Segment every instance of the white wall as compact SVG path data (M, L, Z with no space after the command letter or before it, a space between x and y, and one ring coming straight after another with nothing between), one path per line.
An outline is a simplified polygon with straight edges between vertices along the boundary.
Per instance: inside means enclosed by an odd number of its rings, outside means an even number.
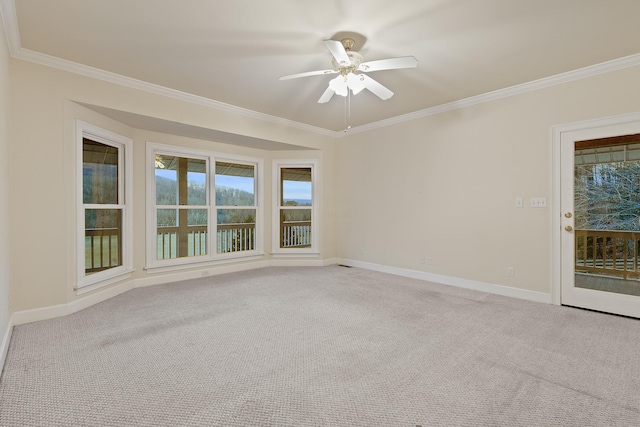
M7 341L9 334L11 312L10 307L10 250L9 231L10 227L9 216L9 191L10 187L9 160L9 118L10 114L9 101L9 57L6 38L2 20L0 20L0 369L1 371L4 352L8 345Z
M265 166L270 168L272 158L287 156L321 159L324 177L330 182L333 178L334 138L329 137L172 98L90 78L15 59L11 64L12 100L11 163L24 166L10 171L14 188L11 194L12 287L15 313L49 307L58 307L56 313L64 313L69 303L79 308L78 297L73 289L76 269L75 240L75 120L79 119L134 139L134 280L146 283L168 281L176 277L159 273L150 274L145 269L145 195L145 143L149 141L193 147L263 158ZM79 102L205 128L308 147L308 150L274 152L135 129L106 117L78 104ZM328 214L322 239L325 243L319 261L335 256L332 217ZM270 193L271 177L268 170L265 179L265 229L270 230ZM268 253L272 242L265 241L265 249ZM328 212L332 212L333 203L326 203ZM94 293L82 297L93 298ZM35 240L25 236L38 236ZM215 272L215 267L205 269Z
M498 100L341 138L337 146L338 170L337 182L338 230L338 256L346 259L546 293L550 293L551 255L551 127L555 125L640 111L640 67L634 67ZM528 200L533 197L547 197L547 209L530 209ZM525 207L519 210L514 207L516 197L525 197ZM506 267L515 267L515 277L506 277ZM432 257L433 265L421 264L421 257Z

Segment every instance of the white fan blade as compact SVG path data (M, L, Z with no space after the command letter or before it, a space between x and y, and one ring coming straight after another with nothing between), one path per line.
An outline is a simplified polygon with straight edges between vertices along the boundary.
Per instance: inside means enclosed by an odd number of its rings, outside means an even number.
M290 75L280 77L279 80L285 80L298 78L310 76L321 75L330 74L334 74L338 72L339 71L333 70L316 70L318 71L313 71L301 73Z
M324 40L325 45L330 52L336 60L339 65L342 66L350 65L351 62L348 56L344 47L340 41L330 40Z
M329 101L333 96L334 95L334 91L329 87L327 87L327 88L323 94L318 101L318 103L325 103Z
M412 68L417 67L418 62L415 57L411 56L402 57L379 60L361 63L358 69L361 71L366 72L395 69Z
M363 78L362 79L366 88L383 100L387 100L395 94L393 92L384 86L368 76L362 73Z

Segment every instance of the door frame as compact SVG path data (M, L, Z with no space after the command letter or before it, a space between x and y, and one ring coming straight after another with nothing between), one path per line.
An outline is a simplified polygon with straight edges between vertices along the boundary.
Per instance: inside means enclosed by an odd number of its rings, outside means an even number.
M606 132L605 128L618 125L630 124L635 122L640 123L640 112L626 114L554 126L551 128L552 150L552 189L551 218L552 234L551 267L552 278L551 295L552 304L562 305L562 297L561 292L563 268L562 261L563 220L561 209L561 187L562 181L561 172L562 168L561 149L561 142L563 134L571 132L592 131L593 133ZM597 135L593 138L601 137Z

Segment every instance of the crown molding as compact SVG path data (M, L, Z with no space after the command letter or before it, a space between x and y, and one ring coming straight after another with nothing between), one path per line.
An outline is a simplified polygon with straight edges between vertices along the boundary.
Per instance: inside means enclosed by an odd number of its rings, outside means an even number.
M336 132L330 130L251 110L192 94L139 80L103 70L22 48L18 48L14 52L10 49L13 58L22 60L93 78L104 81L186 102L220 110L247 117L323 135L334 137Z
M352 134L364 132L413 120L471 106L542 89L549 87L606 73L626 68L640 65L640 53L590 66L544 78L494 91L436 106L352 128L347 132L338 132L336 137L343 137Z
M398 116L351 128L347 131L335 131L251 110L173 89L124 76L114 73L22 48L20 38L14 0L0 0L0 9L9 46L10 55L14 58L109 82L159 95L264 121L330 137L339 138L438 114L533 91L622 69L640 65L640 54L636 54L521 84L435 106Z
M49 55L22 48L20 38L17 17L14 0L0 0L0 12L4 25L11 57L18 59L109 82L186 102L220 110L247 117L264 121L326 136L335 137L335 131L330 130L251 110L173 89L124 76L114 73L77 63Z
M14 0L0 0L0 14L2 18L7 39L10 55L13 57L17 50L19 50L21 45L17 17Z

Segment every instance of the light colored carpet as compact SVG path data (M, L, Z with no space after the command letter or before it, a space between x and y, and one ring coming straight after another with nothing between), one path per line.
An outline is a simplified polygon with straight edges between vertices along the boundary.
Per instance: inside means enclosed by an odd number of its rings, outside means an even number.
M640 426L640 322L629 318L523 301L362 270L335 266L323 268L271 268L137 289L70 316L16 327L0 384L0 426L494 426Z

